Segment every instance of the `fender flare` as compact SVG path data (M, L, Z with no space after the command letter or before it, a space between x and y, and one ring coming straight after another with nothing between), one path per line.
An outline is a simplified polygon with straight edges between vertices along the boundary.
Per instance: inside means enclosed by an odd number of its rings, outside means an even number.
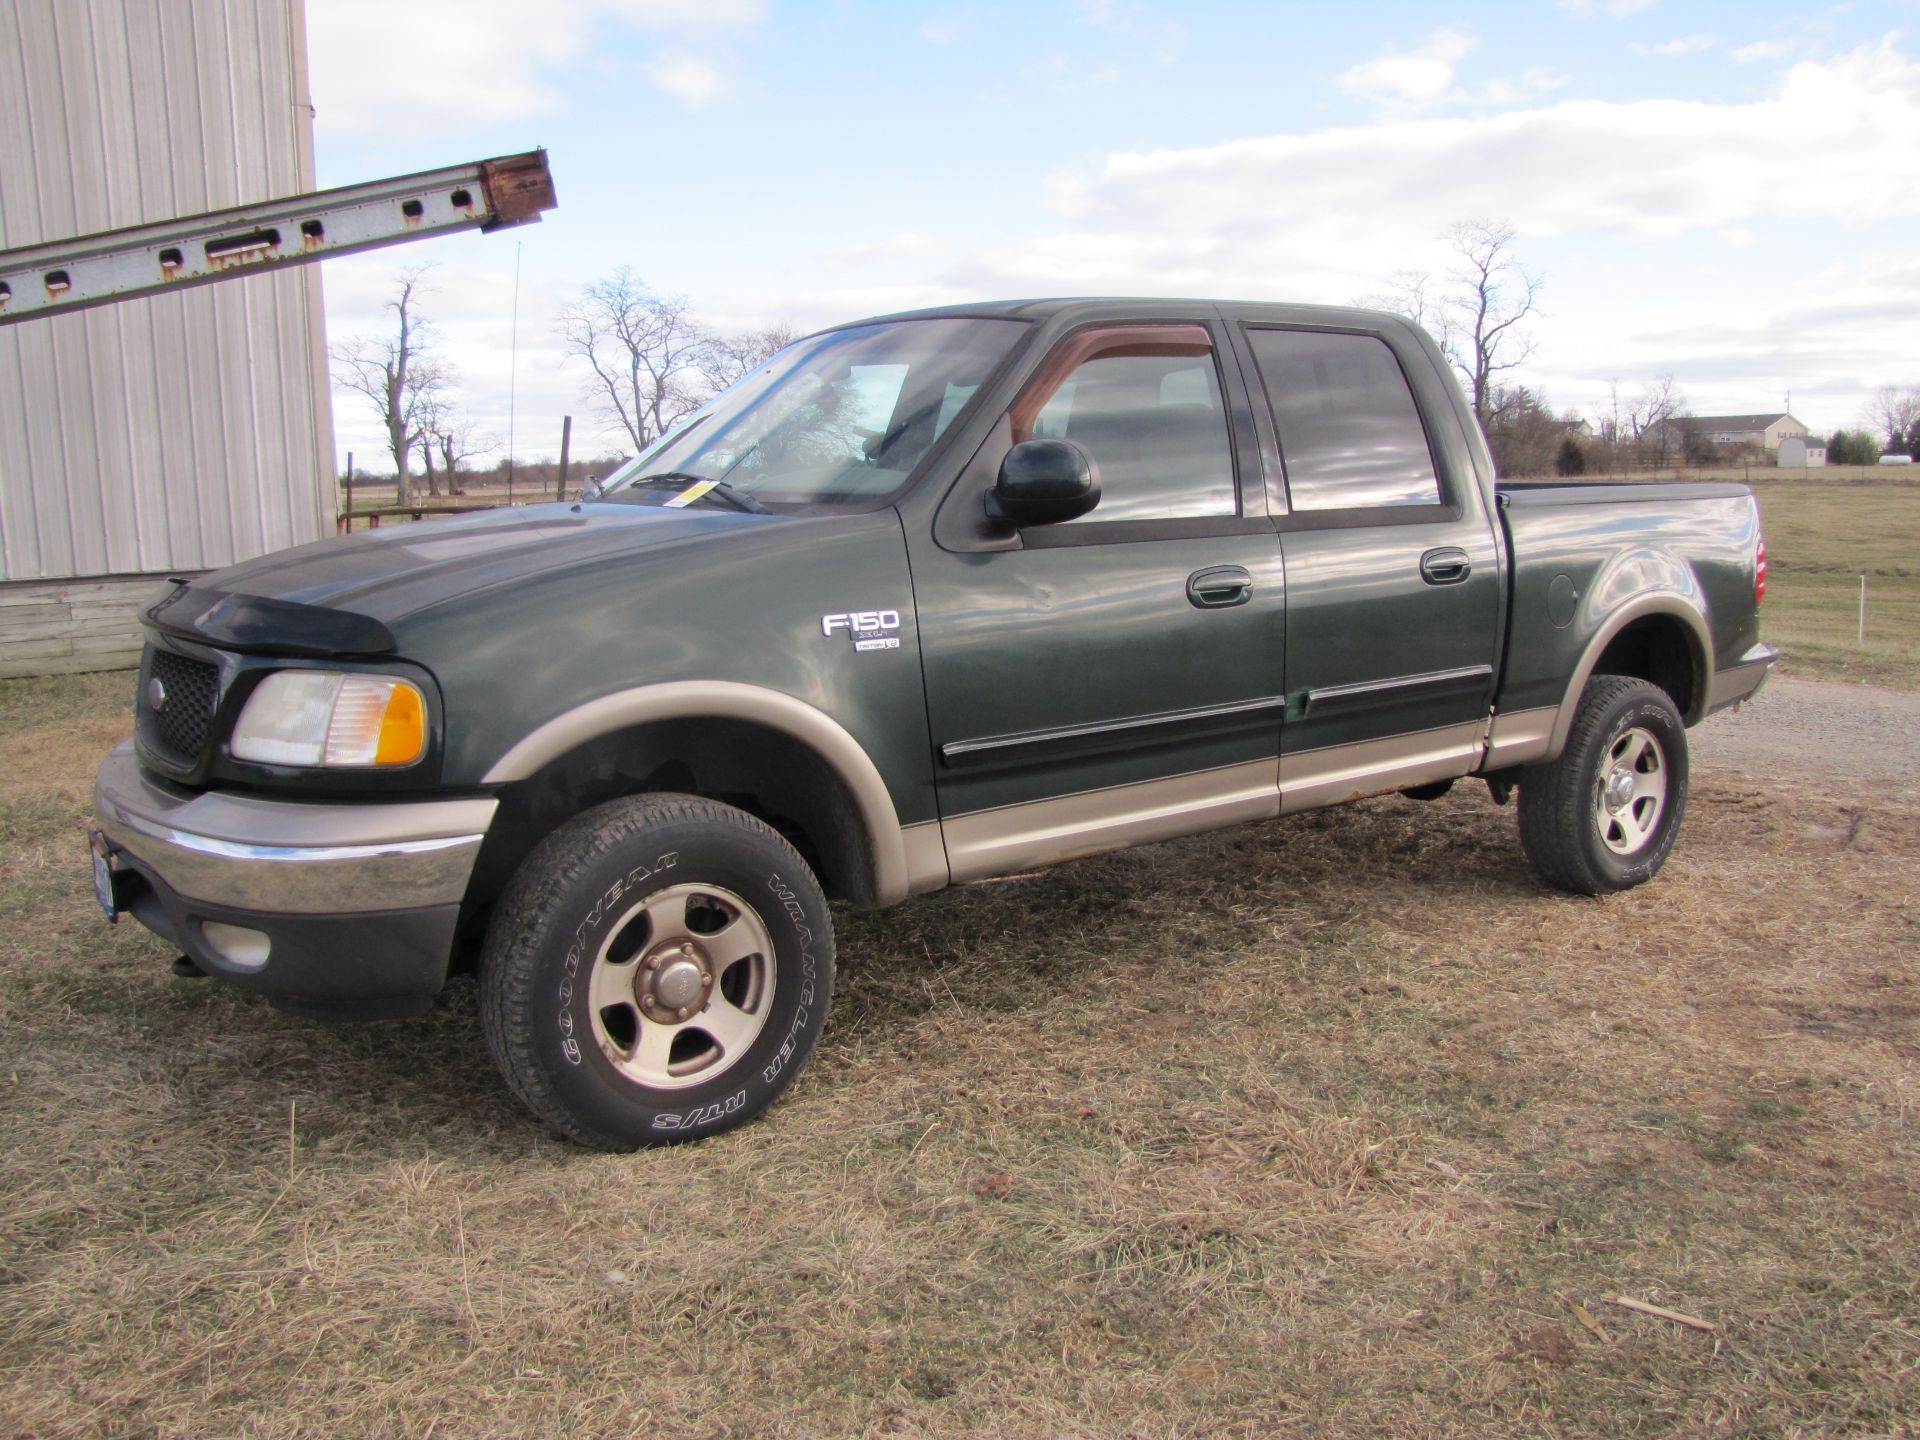
M1639 594L1613 611L1585 646L1557 712L1547 756L1552 758L1563 753L1578 710L1580 699L1604 650L1618 635L1635 622L1653 616L1670 616L1682 622L1694 668L1693 702L1684 720L1689 726L1705 715L1714 672L1712 642L1706 619L1689 597L1671 590Z
M850 733L828 714L786 693L739 682L677 681L631 688L597 698L547 720L498 758L483 777L484 784L499 785L529 778L557 758L596 738L641 724L678 719L719 718L753 722L784 733L816 753L845 785L868 832L873 862L875 897L882 906L905 898L915 886L909 867L908 846L890 794L876 765Z

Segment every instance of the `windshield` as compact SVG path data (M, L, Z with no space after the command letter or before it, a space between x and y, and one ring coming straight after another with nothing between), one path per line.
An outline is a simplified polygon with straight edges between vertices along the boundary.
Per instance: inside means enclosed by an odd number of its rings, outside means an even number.
M709 494L689 494L700 482L723 482L715 501L730 498L734 508L800 508L856 506L890 495L898 487L1022 334L1024 321L952 318L894 322L829 332L792 344L704 406L680 426L608 477L602 498L644 504L690 503Z

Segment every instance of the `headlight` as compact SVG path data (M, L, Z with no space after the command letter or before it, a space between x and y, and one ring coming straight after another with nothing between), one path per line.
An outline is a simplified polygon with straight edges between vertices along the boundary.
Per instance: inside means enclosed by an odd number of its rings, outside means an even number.
M386 676L310 670L282 670L267 676L250 696L235 727L230 744L231 753L241 760L301 766L404 766L419 759L426 747L426 709L421 691L407 680Z

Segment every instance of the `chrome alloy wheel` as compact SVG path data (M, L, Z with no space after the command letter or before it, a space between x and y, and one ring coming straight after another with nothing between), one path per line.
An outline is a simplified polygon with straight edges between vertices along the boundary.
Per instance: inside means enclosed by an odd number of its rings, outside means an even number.
M770 934L756 910L732 892L712 886L682 883L650 895L613 926L593 963L588 986L593 1033L604 1056L623 1077L642 1085L662 1089L683 1088L715 1078L744 1056L766 1023L774 993L774 951Z
M1629 857L1653 841L1667 804L1668 774L1665 753L1656 735L1638 726L1623 731L1611 746L1596 782L1595 820L1603 845L1616 854Z

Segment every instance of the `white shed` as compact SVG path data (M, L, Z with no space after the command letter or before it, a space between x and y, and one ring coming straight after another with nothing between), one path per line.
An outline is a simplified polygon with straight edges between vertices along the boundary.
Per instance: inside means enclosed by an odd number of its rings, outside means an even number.
M1779 448L1777 464L1781 468L1797 468L1822 467L1826 465L1826 443L1814 436L1792 436L1782 441Z
M320 269L312 265L0 328L0 675L109 668L137 655L136 610L167 575L213 568L332 533L332 445ZM312 190L315 185L302 0L0 0L0 247L8 249Z

